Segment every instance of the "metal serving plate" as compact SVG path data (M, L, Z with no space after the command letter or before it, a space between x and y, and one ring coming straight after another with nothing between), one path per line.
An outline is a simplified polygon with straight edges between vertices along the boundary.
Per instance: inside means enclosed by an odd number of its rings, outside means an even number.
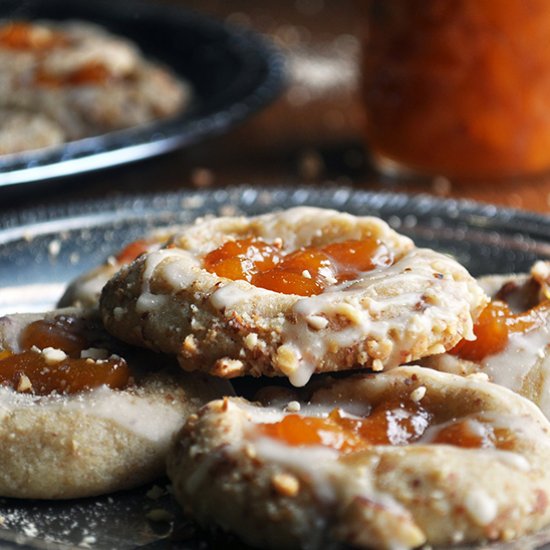
M207 137L223 133L274 99L282 89L284 82L284 64L282 54L255 33L224 23L186 9L134 1L121 2L102 0L1 0L0 5L0 19L19 19L82 20L96 23L115 33L133 39L147 56L168 66L192 85L194 95L190 107L181 114L161 121L67 143L61 146L10 155L0 156L0 187L84 172L154 156L201 141Z
M175 223L186 223L204 214L255 214L304 204L338 209L361 215L373 214L384 218L396 229L412 237L419 246L428 246L454 255L476 275L527 271L535 259L550 259L550 218L508 209L462 201L440 200L425 196L413 197L400 194L371 193L342 187L262 188L238 187L224 190L194 191L75 204L43 209L25 210L0 216L0 313L34 311L53 307L69 280L101 262L111 254L152 228ZM156 500L147 496L148 487L105 497L62 502L43 502L0 499L0 547L13 548L21 544L29 548L63 548L90 547L98 549L155 548L206 548L227 547L228 541L202 533L190 535L189 526L178 520L179 511L168 493ZM546 530L512 543L487 545L482 547L503 550L539 548L550 540L550 531ZM168 521L150 521L159 515Z

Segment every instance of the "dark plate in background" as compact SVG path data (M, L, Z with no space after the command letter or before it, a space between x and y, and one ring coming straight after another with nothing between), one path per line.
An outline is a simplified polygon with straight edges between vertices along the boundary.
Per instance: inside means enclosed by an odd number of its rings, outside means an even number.
M98 23L114 33L134 40L148 57L167 65L192 85L194 95L190 108L180 115L157 122L70 142L62 146L14 155L0 156L0 187L83 172L124 163L161 154L185 146L193 144L207 137L225 132L276 97L284 85L284 64L282 55L257 34L181 8L143 3L131 0L1 0L0 5L0 18L69 20L76 19Z
M0 216L0 313L52 308L69 280L103 261L108 256L153 227L176 223L188 223L199 215L236 213L255 214L305 204L338 209L361 215L378 215L385 219L397 230L410 236L421 246L426 246L455 255L475 275L526 271L536 259L550 259L550 218L513 210L467 202L393 194L373 193L337 187L269 188L238 187L231 189L156 195L149 197L133 197L90 203L82 203L38 210L28 210ZM73 548L81 544L102 550L144 547L150 549L224 547L228 541L207 541L196 537L175 543L165 539L172 525L151 523L146 517L152 509L163 509L177 518L180 513L168 495L159 500L147 498L146 488L99 498L54 503L0 499L0 547L15 548L15 541L30 548ZM497 550L526 550L550 542L550 528L518 542L483 546Z

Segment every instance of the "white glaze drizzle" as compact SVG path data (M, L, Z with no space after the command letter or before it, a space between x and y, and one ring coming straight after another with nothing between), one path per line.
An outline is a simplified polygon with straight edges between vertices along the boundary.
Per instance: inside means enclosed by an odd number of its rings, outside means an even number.
M308 481L309 486L315 491L318 498L330 504L339 503L343 508L357 496L366 498L369 502L377 504L397 516L410 517L409 512L391 495L377 489L374 485L372 476L366 474L365 468L361 466L353 468L355 473L350 473L350 467L339 460L340 453L333 449L321 446L301 447L293 447L275 439L264 437L258 437L253 440L256 456L271 464L276 464L292 471L299 476L305 477ZM399 550L408 548L397 534L387 533L388 548ZM379 458L372 456L371 460L374 464ZM319 531L324 531L324 526Z
M326 473L321 465L329 464L334 467L337 463L339 455L338 451L327 447L318 446L304 447L293 447L267 437L260 437L255 440L255 448L257 455L268 462L272 462L287 467L291 468L295 471L311 477L319 496L324 500L332 501L336 498L334 486L326 481ZM315 467L311 468L314 463Z
M89 392L84 392L73 395L62 395L37 396L15 392L8 388L0 387L0 420L12 414L19 409L38 407L43 411L57 412L62 411L73 411L83 413L91 417L101 418L114 423L123 429L147 440L162 443L168 443L173 434L183 423L181 405L175 406L168 403L156 396L148 396L128 391L117 391L103 386Z
M326 418L334 409L340 409L342 416L350 418L363 418L369 415L372 407L365 401L331 400L330 402L314 402L306 403L300 402L299 416ZM281 421L283 417L293 413L285 410L288 401L281 400L281 402L270 406L263 406L249 405L245 403L239 403L239 408L246 411L255 422L260 423L273 423Z
M387 339L392 341L393 348L391 357L385 363L386 368L398 366L417 340L427 334L444 330L445 325L454 326L459 315L465 320L463 338L473 339L473 323L470 313L470 303L477 303L481 293L467 280L459 282L446 273L457 271L457 264L451 259L430 250L415 249L391 266L372 270L359 276L357 282L332 286L319 295L299 299L295 304L292 311L294 318L286 321L282 334L284 343L294 355L297 366L293 371L285 373L296 387L305 385L328 350L332 348L341 349L353 346L373 337L379 340ZM312 330L307 319L312 316L321 316L331 319L343 314L350 323L344 328L331 328L330 324L323 330ZM426 293L431 294L429 304L424 299ZM443 274L440 279L434 277L434 271ZM417 304L422 304L422 310L416 312ZM381 290L389 290L388 295L381 295ZM412 291L398 292L412 286Z
M138 297L135 308L138 313L144 313L150 311L161 309L170 299L170 295L158 295L151 292L150 286L153 275L158 266L166 259L173 258L177 258L178 261L165 266L163 270L163 275L173 286L172 292L176 292L189 286L197 279L196 270L199 263L196 257L189 252L178 248L166 248L149 253L146 258L142 276L143 284L140 296Z
M484 412L464 416L441 423L434 423L427 426L427 421L419 417L418 433L422 433L421 437L414 442L407 444L412 446L425 445L430 445L437 435L442 429L463 421L468 422L468 428L476 435L482 439L488 434L488 426L498 429L506 429L519 437L533 441L537 446L544 445L550 447L550 439L538 423L527 417L521 415ZM367 403L362 404L364 412L359 412L358 408L353 405L354 414L349 412L349 403L340 403L336 401L331 403L301 404L300 416L326 418L334 408L339 408L345 417L356 418L363 418L368 416L371 408ZM531 468L528 459L519 453L490 446L474 449L480 457L485 456L498 461L522 471L527 471ZM280 422L289 413L284 411L280 406L261 407L239 403L238 407L246 412L250 421L254 423L273 423ZM322 447L316 446L295 448L280 441L261 437L289 449L309 450ZM300 460L298 452L297 457L292 456L292 461ZM392 429L390 424L387 429ZM391 433L389 439L392 440Z
M481 370L487 374L493 382L504 386L517 392L521 390L525 378L534 366L538 365L545 354L550 342L549 328L546 321L544 324L524 333L520 332L510 332L506 346L502 352L488 356L481 363ZM544 372L544 377L547 378L548 372Z
M243 281L232 281L222 286L210 295L210 303L217 309L221 311L233 308L242 303L252 300L257 297L263 297L274 294L273 292L262 288L253 286Z
M550 319L545 315L541 325L525 332L510 332L505 348L500 352L488 356L477 363L465 361L456 356L448 354L443 354L437 357L435 366L440 371L457 374L464 374L474 371L486 373L492 382L508 388L517 393L522 394L525 381L534 368L540 368L540 386L538 394L527 396L539 406L546 417L550 419Z
M319 497L326 501L344 503L349 502L358 495L379 504L396 515L408 515L407 510L390 495L376 488L372 476L367 474L367 470L373 468L379 458L375 452L369 459L371 468L353 466L350 472L350 466L339 460L340 454L333 449L316 446L294 447L276 439L257 435L253 437L255 455L271 464L275 463L293 471L298 475L306 476ZM427 429L421 438L411 445L429 445L431 440L439 430L458 421L472 420L472 430L482 436L486 429L481 422L486 422L494 428L507 428L518 437L531 439L538 444L550 445L550 440L540 424L526 415L510 414L503 414L499 412L485 412L458 417L444 423L435 424ZM489 525L495 518L498 511L498 503L489 491L480 488L471 490L465 497L464 506L467 514L477 523L482 526ZM515 452L491 447L463 450L472 453L489 464L497 461L508 467L524 472L529 471L531 467L527 457ZM278 421L286 414L278 407L260 407L238 403L240 408L247 412L248 420L251 424ZM301 404L300 415L326 416L334 408L337 401L328 403L324 400L318 404ZM388 542L389 548L400 548L403 542L397 539Z
M462 267L449 257L429 250L413 249L410 239L393 233L382 220L307 207L299 207L284 212L252 218L224 218L199 222L173 241L186 248L172 248L149 254L143 273L143 288L135 309L138 313L161 309L165 303L150 292L150 280L157 266L167 257L178 255L178 260L162 267L163 274L172 286L171 295L200 281L202 286L220 284L219 288L212 290L209 299L214 307L230 318L233 309L277 293L256 287L244 281L220 282L220 278L201 268L198 259L199 253L205 253L204 237L211 233L219 240L220 233L240 235L239 231L265 238L282 238L288 251L321 238L331 238L330 229L333 219L339 228L338 239L364 238L365 233L385 235L399 251L411 250L391 267L383 267L361 274L356 281L332 286L320 295L308 297L288 296L296 300L281 329L282 346L275 353L274 365L297 386L305 385L327 353L358 346L369 339L384 343L389 350L382 354L383 360L373 357L384 368L391 368L415 358L409 354L418 342L433 335L432 347L437 348L440 333L457 332L466 339L473 339L471 310L483 301L483 293ZM276 357L283 346L286 357L292 357L290 368ZM352 320L344 326L338 322L339 316ZM365 363L369 357L362 351Z
M498 502L484 490L478 487L467 492L464 501L464 507L469 516L479 525L484 526L490 524L496 517L498 510Z

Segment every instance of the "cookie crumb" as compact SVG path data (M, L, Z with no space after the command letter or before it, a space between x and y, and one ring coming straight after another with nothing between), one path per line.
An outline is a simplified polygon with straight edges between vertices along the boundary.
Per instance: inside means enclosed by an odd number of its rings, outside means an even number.
M489 381L489 377L486 373L482 372L475 372L477 373L472 373L466 376L466 378L487 382Z
M301 406L299 402L297 401L290 401L287 405L285 410L289 412L295 413L300 411L301 410Z
M416 403L420 402L424 397L426 394L427 388L424 386L420 386L411 392L410 397L411 400Z
M373 363L372 364L372 369L374 372L378 372L383 371L384 367L383 362L379 359L374 359Z
M93 348L93 347L81 351L80 356L81 358L85 359L89 358L99 360L104 360L109 358L110 354L109 350L102 348Z
M201 195L192 196L183 198L180 203L183 208L190 209L196 209L200 208L204 205L205 199Z
M191 174L191 181L193 186L197 188L206 188L212 186L215 180L214 173L210 170L206 168L195 168Z
M38 536L39 532L39 531L35 524L31 522L27 524L22 526L21 528L23 532L27 537L31 537L34 538Z
M24 374L20 374L18 383L16 388L18 392L20 392L33 391L33 387L31 382L29 378Z
M284 473L275 474L272 478L272 486L277 492L283 496L294 497L298 494L300 485L299 480L294 476L290 474Z
M247 457L251 459L255 459L257 455L255 448L251 444L247 444L244 448L244 452Z
M225 378L229 378L237 376L244 372L244 364L241 360L228 358L226 357L217 361L214 365L211 373L216 376L219 376Z
M50 256L55 257L59 255L61 248L61 244L59 240L53 239L48 245L48 251L50 255Z
M97 540L95 536L91 535L88 535L83 537L81 541L78 545L80 547L89 548L91 544L93 544L98 541Z
M222 206L219 209L219 214L222 216L235 216L239 213L238 212L237 208L233 205L229 204Z
M447 178L443 176L436 176L432 182L432 188L434 193L438 196L447 196L450 194L452 187L452 182Z
M473 489L466 494L464 504L466 512L475 523L480 526L487 526L494 520L498 512L498 505L493 497L482 489Z
M337 303L334 308L334 313L338 316L354 325L361 325L361 321L362 322L360 313L357 308L347 303Z
M196 354L198 350L197 343L197 341L194 335L190 334L185 337L183 344L183 351L184 351L191 354Z
M47 365L53 365L57 364L61 362L67 358L67 354L63 350L51 347L48 347L42 350L42 355Z
M247 334L244 340L244 343L247 349L252 350L257 346L258 342L258 335L255 333L251 333Z
M328 326L328 320L324 317L317 315L311 315L306 318L307 323L309 327L315 330L322 330Z
M295 352L292 347L286 344L282 344L277 350L275 356L274 361L277 367L287 376L295 372L298 368L299 364L298 359Z
M502 540L504 541L508 541L512 540L517 537L517 534L515 530L511 528L505 528L502 533Z

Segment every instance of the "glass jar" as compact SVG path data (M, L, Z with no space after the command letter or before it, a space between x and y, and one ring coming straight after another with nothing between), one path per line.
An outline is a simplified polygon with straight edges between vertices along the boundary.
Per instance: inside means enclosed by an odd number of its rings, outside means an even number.
M550 0L365 0L366 22L362 66L362 88L367 117L366 135L370 148L382 169L464 178L497 178L540 173L550 170Z

